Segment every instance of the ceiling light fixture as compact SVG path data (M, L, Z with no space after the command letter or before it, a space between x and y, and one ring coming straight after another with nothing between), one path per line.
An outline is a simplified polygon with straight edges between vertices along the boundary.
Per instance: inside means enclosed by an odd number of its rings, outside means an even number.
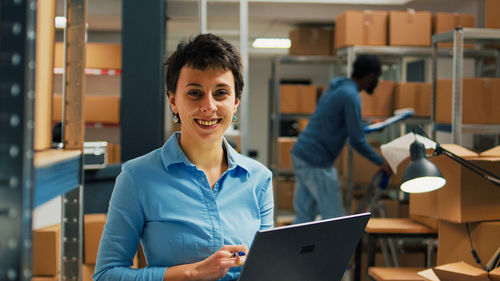
M58 16L56 17L55 18L55 26L57 29L61 29L65 28L66 24L66 18L62 16Z
M301 0L248 0L249 3L286 3L309 4L336 4L359 5L406 5L414 0L311 0L307 1ZM211 2L221 2L232 3L236 3L240 0L211 0ZM200 0L169 0L172 1L182 2L185 1L197 2Z
M258 2L293 3L299 3L304 4L302 3L313 4L339 4L360 5L406 5L414 0L312 0L308 1L290 0L249 0L249 2Z
M255 39L252 45L255 48L276 48L287 49L291 47L291 43L290 39L282 38L259 38Z

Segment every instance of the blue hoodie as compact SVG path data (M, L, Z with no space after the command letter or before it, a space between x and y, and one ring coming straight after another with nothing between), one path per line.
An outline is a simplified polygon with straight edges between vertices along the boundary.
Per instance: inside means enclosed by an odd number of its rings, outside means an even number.
M347 78L335 78L330 83L328 89L324 92L319 101L315 111L309 120L307 127L300 134L297 141L292 150L292 154L313 166L320 167L325 167L332 166L334 161L341 151L347 138L353 147L362 155L377 165L381 165L384 159L374 151L372 147L367 143L364 132L364 126L361 119L361 99L356 82Z

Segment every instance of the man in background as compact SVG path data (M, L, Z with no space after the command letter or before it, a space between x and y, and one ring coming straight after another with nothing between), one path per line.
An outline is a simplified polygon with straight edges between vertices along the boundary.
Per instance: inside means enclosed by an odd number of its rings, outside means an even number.
M323 219L336 217L344 215L344 211L337 172L333 164L335 160L340 153L347 139L354 148L362 155L377 165L389 175L393 172L383 157L376 153L366 140L361 115L361 101L360 92L364 91L371 95L376 87L381 73L381 65L379 59L372 55L359 55L354 64L354 69L351 75L351 79L343 77L333 79L330 83L328 89L322 94L315 111L311 117L305 130L301 132L292 150L292 159L296 180L294 202L296 217L294 223L313 221L319 213Z

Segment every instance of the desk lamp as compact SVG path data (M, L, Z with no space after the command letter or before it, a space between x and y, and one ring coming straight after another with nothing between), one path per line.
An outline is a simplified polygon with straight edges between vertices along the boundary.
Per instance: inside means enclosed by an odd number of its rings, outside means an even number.
M446 181L442 175L441 171L431 162L427 159L426 154L425 146L416 139L410 146L410 151L411 161L410 163L404 172L402 178L401 190L410 193L420 193L433 191L438 189L445 185ZM443 154L455 161L471 170L475 173L500 187L500 178L492 173L461 157L443 148L438 143L432 156L437 156Z

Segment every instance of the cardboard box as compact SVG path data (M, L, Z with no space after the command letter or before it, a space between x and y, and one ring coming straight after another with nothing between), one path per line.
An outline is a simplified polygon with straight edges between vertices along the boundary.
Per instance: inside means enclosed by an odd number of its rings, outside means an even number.
M121 69L121 45L117 44L95 43L86 43L86 68L93 69ZM60 42L55 44L55 48L54 67L59 68L64 67L64 44Z
M113 147L113 163L121 163L121 144L114 144Z
M82 264L82 281L93 281L92 276L95 270L95 265L92 265Z
M281 210L294 211L294 205L293 203L294 197L295 181L281 178L279 179L278 180L278 189L277 193L278 199L278 209Z
M364 91L360 93L361 97L361 113L363 117L387 117L393 115L394 108L393 99L394 81L381 80L371 96Z
M138 268L142 268L147 267L147 263L143 249L141 243L139 243L138 252L137 251L138 261Z
M328 85L321 85L323 86L318 86L317 89L317 101L319 102L320 99L323 93L328 89Z
M395 91L395 110L405 108L414 108L414 116L430 116L431 110L431 103L432 87L431 83L415 82L400 82L396 84Z
M55 276L33 276L31 277L31 281L59 281L59 276L57 275Z
M53 75L55 28L56 0L51 1L43 1L37 2L36 17L36 38L35 85L34 122L35 120L33 143L35 150L41 150L50 148L52 143L52 124L51 115L53 84Z
M383 208L385 209L387 219L388 218L408 218L408 206L407 202L402 202L397 200L391 199L380 199L380 203ZM358 207L361 202L362 198L353 198L353 200L351 206L351 213L356 213ZM362 210L362 212L366 211L367 210Z
M425 279L423 280L436 281L440 281L439 279L434 272L432 268L429 268L422 271L418 272L418 275L423 277Z
M416 222L420 223L433 229L438 229L439 225L439 220L438 220L435 218L433 218L425 216L415 215L410 214L409 217L412 220ZM411 206L411 203L408 205ZM411 194L410 197L411 199Z
M439 266L433 268L434 272L440 281L489 281L488 272L477 268L467 263L460 261L461 262L452 263Z
M32 268L34 276L53 276L58 274L60 269L60 246L61 240L60 235L61 229L59 224L52 226L34 230L32 234L33 246L32 259L33 263Z
M295 113L312 114L316 107L316 86L312 85L302 85L288 84L284 84L280 86L280 113Z
M335 39L334 41L336 49L348 46L361 45L383 46L387 45L387 21L388 13L385 11L374 11L367 10L363 11L346 11L335 18Z
M278 151L279 157L278 164L280 168L287 168L291 169L293 168L291 156L291 150L294 144L296 143L297 139L296 137L279 137L278 140Z
M352 147L352 180L354 184L363 185L367 185L371 183L375 174L376 174L379 169L377 165L371 162L371 161L360 154ZM409 164L409 159L402 162L398 167L398 173L391 176L388 185L391 186L395 186L399 187L401 183L402 174L405 168ZM342 176L344 180L347 180L348 166L348 150L346 144L341 151L341 158L342 164L341 166ZM377 141L369 140L368 141L370 144L379 155L381 155L380 145Z
M491 221L475 223L468 223L471 240L470 242L465 223L454 223L441 220L439 223L438 236L437 264L440 265L460 261L464 261L479 268L480 267L475 261L471 252L471 241L483 264L486 264L491 258L500 245L500 221Z
M85 96L85 121L91 123L120 124L120 96L111 96L89 95ZM54 95L53 98L52 118L54 122L60 122L62 119L62 95Z
M500 28L500 18L498 14L498 11L500 11L500 0L485 0L485 27L488 28Z
M462 110L462 124L500 124L500 110L497 109L500 102L500 78L463 78L463 85ZM452 117L452 79L438 79L436 87L436 121L439 123L451 123Z
M427 11L389 11L389 45L394 46L431 46L431 13Z
M89 214L84 216L84 253L84 264L91 265L95 265L97 257L98 250L101 238L107 218L106 214Z
M484 151L479 154L480 157L496 157L500 156L500 145L497 146L492 148Z
M399 254L399 259L401 268L410 267L420 267L425 268L425 252L416 252L404 251ZM367 255L364 251L361 256L361 276L360 281L368 281L375 280L368 276L369 269L367 265ZM379 268L389 266L385 262L382 252L376 252L374 262L374 266ZM397 279L397 276L395 279L391 279L391 281L401 280L408 281L412 281L409 279ZM351 273L355 272L351 269ZM354 280L353 275L351 280Z
M303 131L306 127L308 123L309 119L305 118L301 119L299 119L297 123L298 123L298 129L299 133Z
M495 184L491 183L460 164L444 155L441 155L430 159L441 171L447 182L445 186L435 192L437 196L436 210L437 218L458 223L483 221L488 220L500 220L500 189ZM474 164L479 166L496 175L500 174L500 156L496 158L492 157L480 157L475 153L457 145L442 145L442 147L459 156L470 161Z
M437 13L432 16L432 26L433 34L444 33L452 30L458 27L467 28L475 28L475 16L471 14L449 13ZM452 48L454 43L438 43L438 47L443 47ZM473 48L476 46L473 44L465 44L464 47L469 48Z
M294 29L289 32L289 37L291 41L291 46L289 49L289 55L323 55L327 56L332 54L332 49L333 31L330 29L318 27L299 27Z
M489 272L489 277L491 281L500 281L500 267L498 267Z

